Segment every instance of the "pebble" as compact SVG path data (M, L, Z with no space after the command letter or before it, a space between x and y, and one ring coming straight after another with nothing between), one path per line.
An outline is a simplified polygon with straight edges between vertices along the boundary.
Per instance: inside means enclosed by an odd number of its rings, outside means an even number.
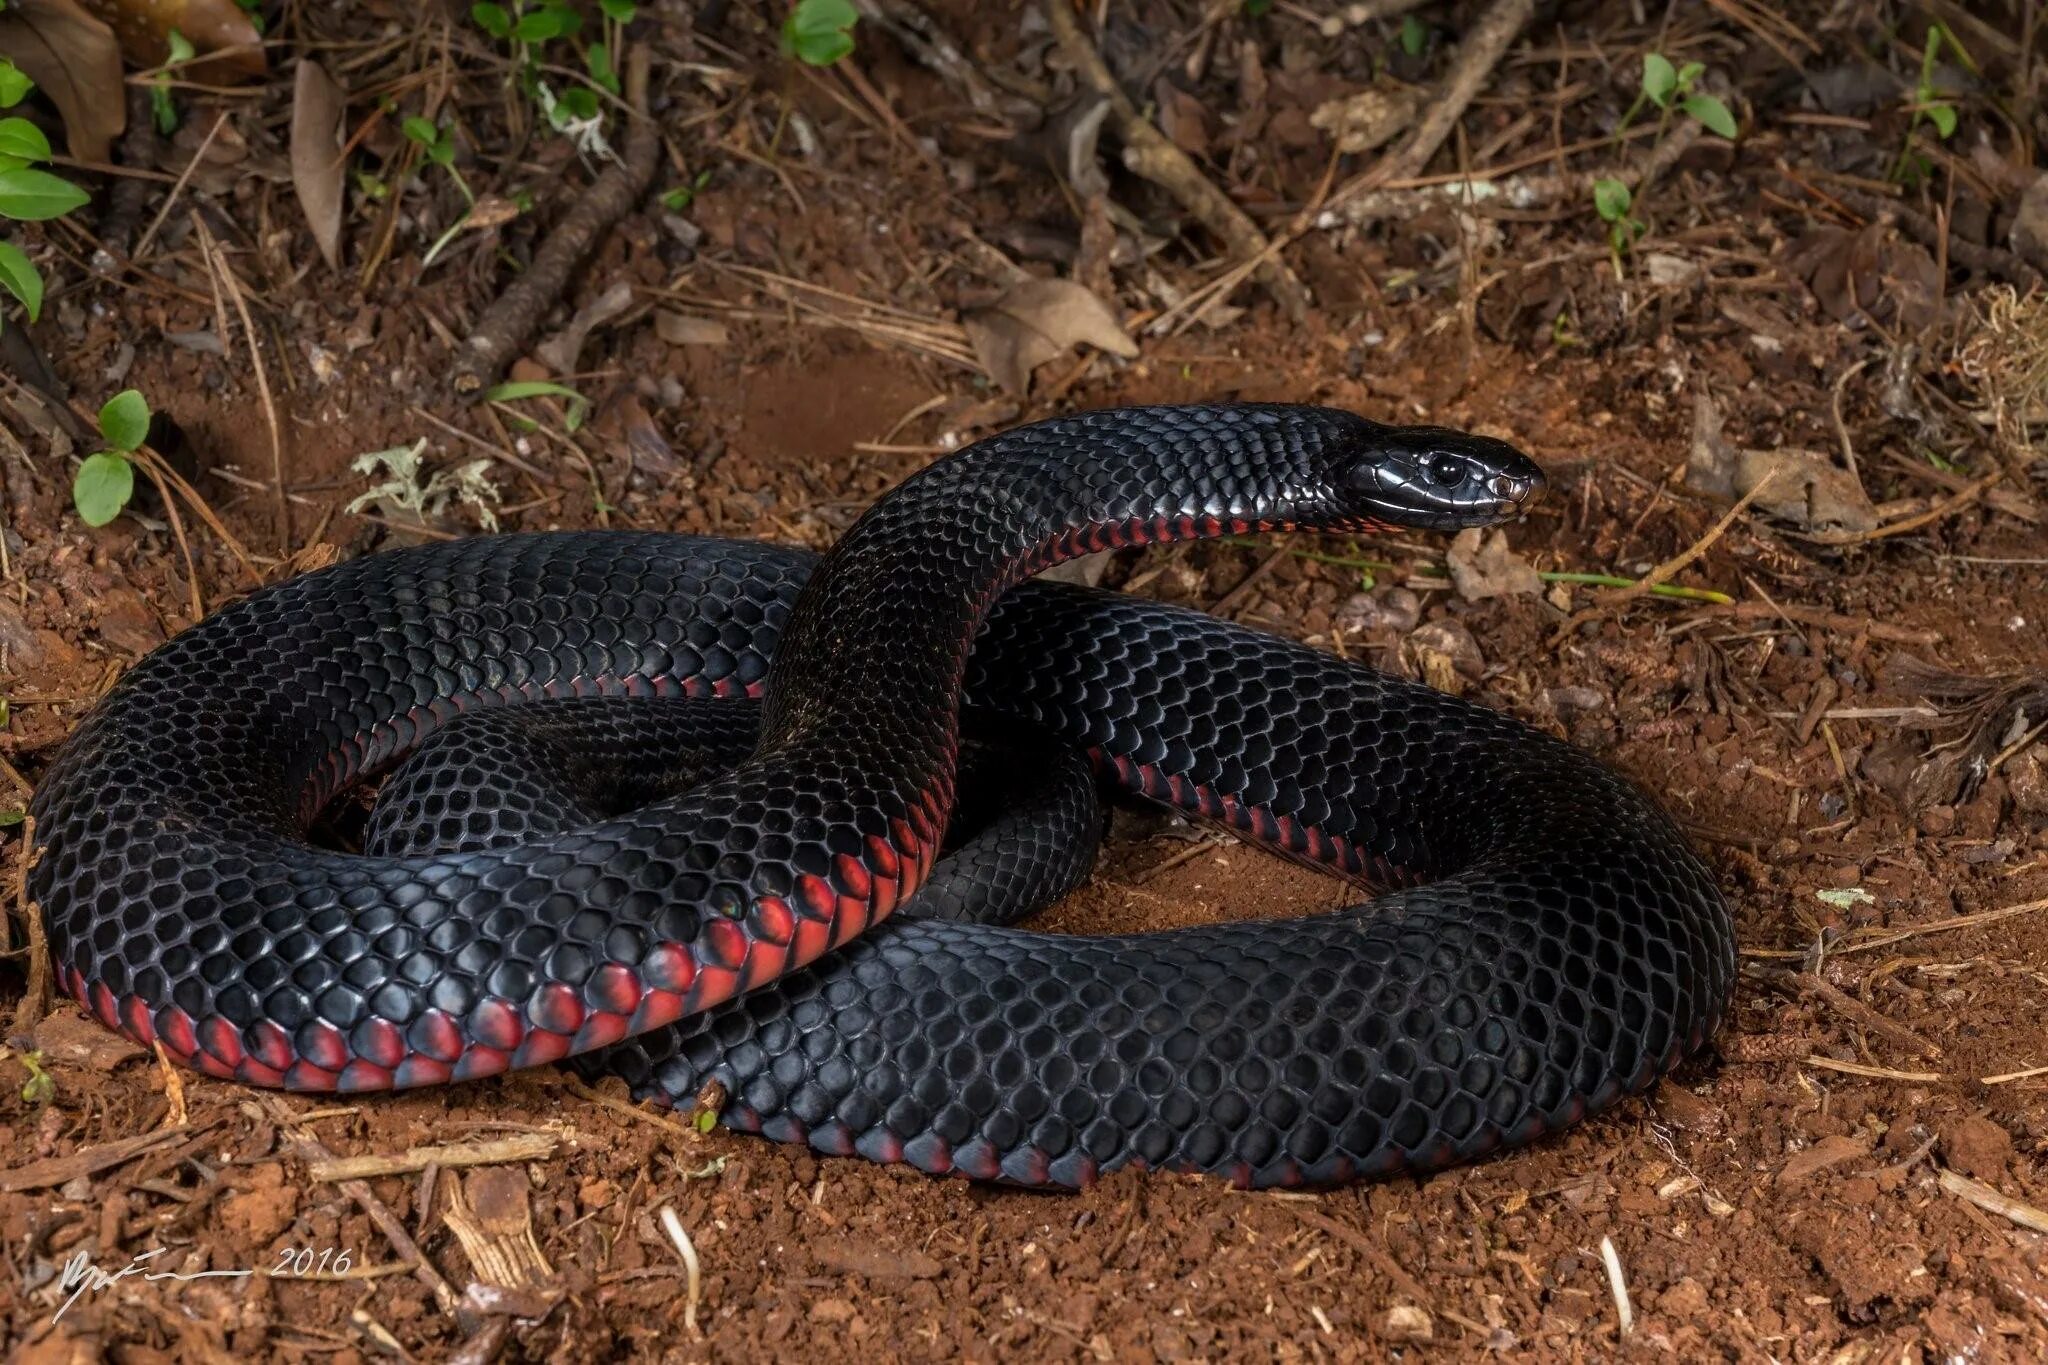
M1968 1175L1984 1181L1995 1181L2004 1177L2013 1152L2012 1136L2004 1127L1983 1116L1969 1116L1944 1127L1941 1138L1941 1150L1949 1165Z

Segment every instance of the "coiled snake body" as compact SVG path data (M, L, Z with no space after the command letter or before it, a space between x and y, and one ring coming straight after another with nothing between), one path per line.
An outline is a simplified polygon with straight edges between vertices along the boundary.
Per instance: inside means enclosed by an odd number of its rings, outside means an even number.
M826 558L751 543L634 533L511 534L372 556L258 592L172 640L130 671L78 730L36 791L32 881L61 981L106 1024L211 1074L303 1090L371 1090L460 1080L567 1057L681 1099L715 1076L729 1089L726 1123L842 1153L1030 1184L1080 1184L1124 1164L1218 1172L1250 1185L1322 1182L1440 1166L1527 1141L1649 1084L1717 1027L1734 973L1731 921L1707 872L1651 801L1588 757L1491 711L1282 640L1151 602L1022 579L1062 557L1112 546L1266 529L1481 525L1514 510L1541 480L1532 464L1497 442L1293 405L1114 409L1020 427L929 467L877 504ZM946 854L960 763L962 696L973 734L989 731L999 771L1082 752L1105 787L1176 806L1389 894L1321 917L1101 938L1046 935L980 921L1065 890L1085 869L1086 801L1049 779L1029 821ZM305 831L338 794L418 750L391 778L364 852L316 847ZM940 887L894 920L946 855ZM958 908L997 882L1009 903Z

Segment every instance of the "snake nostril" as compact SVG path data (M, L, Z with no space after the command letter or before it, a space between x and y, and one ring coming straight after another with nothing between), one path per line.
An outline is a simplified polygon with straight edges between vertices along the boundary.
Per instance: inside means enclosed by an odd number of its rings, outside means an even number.
M1518 498L1522 490L1517 481L1507 474L1495 475L1492 481L1492 491L1501 498L1512 500Z

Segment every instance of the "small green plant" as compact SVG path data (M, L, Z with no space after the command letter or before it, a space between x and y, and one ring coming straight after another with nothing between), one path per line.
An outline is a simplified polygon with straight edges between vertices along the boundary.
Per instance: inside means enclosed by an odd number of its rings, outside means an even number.
M1412 58L1420 56L1426 47L1429 35L1427 27L1412 13L1404 17L1397 36L1397 42L1404 54Z
M0 219L19 221L44 221L58 217L88 202L87 193L71 183L38 167L52 157L51 145L40 129L26 118L11 115L0 118ZM45 291L42 277L23 249L12 241L0 241L0 287L20 302L30 322L38 321ZM12 62L0 57L0 109L17 106L35 86Z
M1647 105L1660 110L1653 140L1661 142L1672 118L1681 111L1708 131L1732 141L1739 136L1739 126L1725 103L1715 96L1698 92L1695 86L1707 68L1695 61L1676 67L1662 53L1650 52L1645 55L1639 93L1616 127L1617 139ZM1607 226L1608 245L1618 279L1623 275L1623 259L1647 230L1647 224L1635 214L1650 185L1647 176L1633 193L1625 182L1610 178L1596 180L1592 190L1596 213Z
M785 53L813 66L831 66L854 51L853 30L860 16L849 0L797 0L786 20L782 32L782 46Z
M1243 0L1243 13L1250 18L1260 18L1269 13L1272 7L1272 0Z
M1726 104L1717 97L1695 92L1696 81L1706 72L1703 64L1691 61L1677 68L1662 53L1652 52L1645 55L1640 93L1616 131L1625 129L1647 103L1660 109L1658 132L1659 139L1673 112L1681 110L1712 132L1731 141L1737 138L1740 129Z
M1915 136L1923 124L1932 127L1937 137L1944 141L1953 135L1958 124L1958 110L1934 84L1934 71L1944 42L1966 66L1971 64L1967 53L1944 25L1937 22L1930 25L1925 42L1907 131L1889 177L1895 183L1916 183L1926 175L1931 165L1929 159L1913 150Z
M80 466L73 486L74 504L83 522L95 528L109 524L131 500L134 488L134 470L131 457L146 441L152 413L141 392L130 388L114 396L100 410L97 423L106 448L88 457Z
M39 1106L46 1104L56 1096L56 1079L43 1067L44 1058L38 1049L17 1054L29 1073L29 1078L20 1091L21 1099L26 1103Z
M1617 277L1623 274L1622 259L1645 230L1645 224L1633 216L1634 198L1628 186L1619 180L1605 178L1594 181L1593 195L1596 212L1607 226L1610 251Z
M674 187L664 192L661 197L662 204L668 211L679 213L687 209L702 190L710 183L711 171L705 170L700 172L687 184Z
M511 45L522 90L557 131L575 134L581 126L593 126L600 120L600 90L617 96L621 88L617 59L625 27L637 17L637 0L597 0L598 32L589 42L579 42L585 30L585 15L566 0L509 0L509 4L485 0L470 7L471 19L488 34ZM546 46L559 40L577 46L590 84L572 86L557 92L542 79Z
M164 137L173 134L179 126L180 118L171 90L171 72L194 60L197 54L193 44L173 27L167 32L168 58L163 67L152 80L150 94L153 119L158 130Z

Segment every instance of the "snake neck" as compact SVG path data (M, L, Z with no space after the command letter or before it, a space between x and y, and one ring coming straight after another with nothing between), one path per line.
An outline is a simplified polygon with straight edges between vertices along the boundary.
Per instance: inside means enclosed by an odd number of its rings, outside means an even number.
M1360 523L1341 506L1327 472L1332 452L1380 429L1349 412L1301 405L1236 404L1119 409L1051 419L1004 433L932 464L883 498L833 549L796 604L767 680L761 756L804 749L839 750L873 732L878 711L922 718L917 732L894 737L920 785L948 784L957 752L959 696L970 646L994 601L1008 586L1063 560L1102 549L1263 530L1356 528Z

